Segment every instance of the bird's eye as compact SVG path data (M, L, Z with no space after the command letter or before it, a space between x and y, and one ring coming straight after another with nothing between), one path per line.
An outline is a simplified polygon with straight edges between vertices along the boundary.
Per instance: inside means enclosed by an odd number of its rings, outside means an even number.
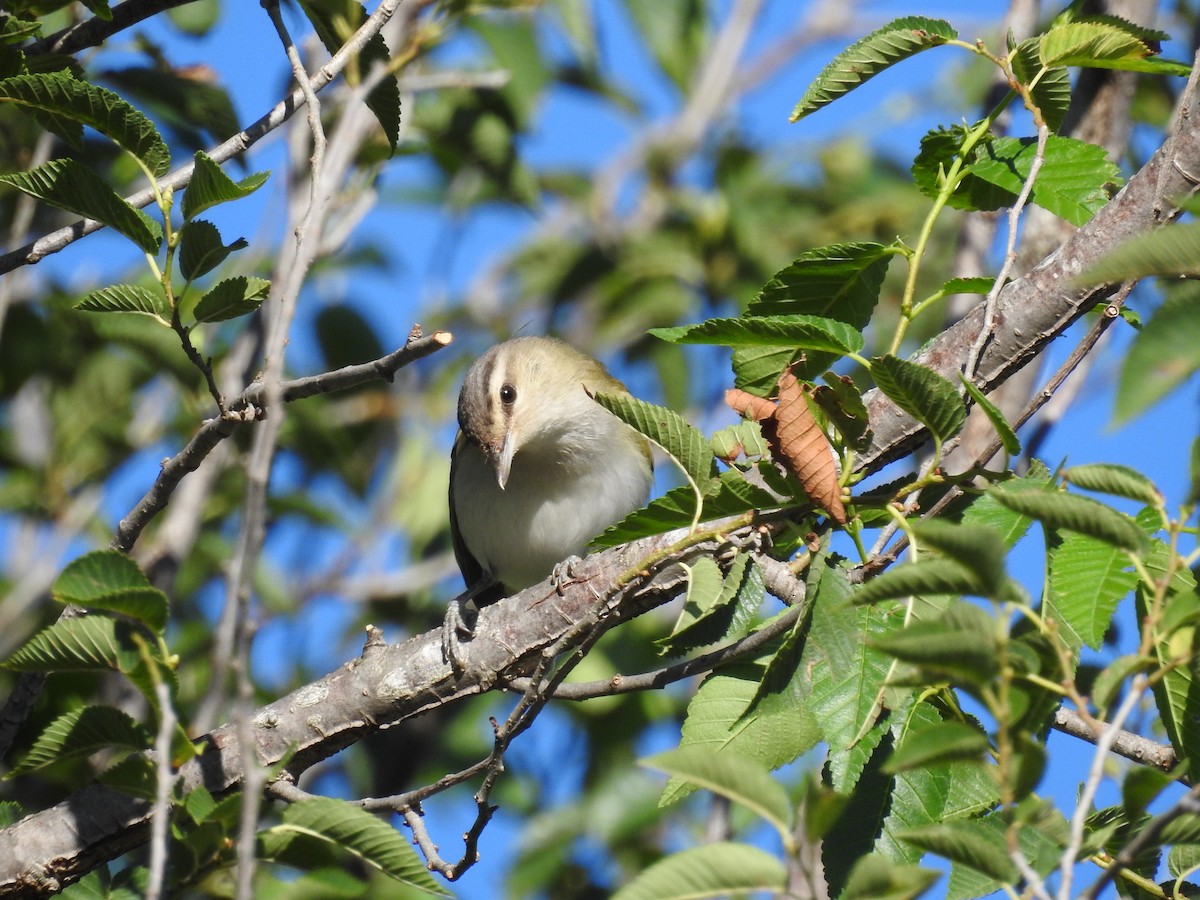
M511 405L515 402L517 394L515 388L510 384L504 384L499 391L499 396L502 402L507 405Z

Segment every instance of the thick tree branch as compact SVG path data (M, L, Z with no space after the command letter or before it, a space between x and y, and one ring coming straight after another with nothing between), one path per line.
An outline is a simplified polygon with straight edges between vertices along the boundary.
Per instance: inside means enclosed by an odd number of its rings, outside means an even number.
M548 580L480 611L475 638L462 646L463 673L458 677L443 657L440 628L395 645L369 641L360 658L256 711L250 722L258 761L267 766L291 755L288 771L291 778L372 732L457 699L481 693L526 672L567 633L583 634L597 616L597 594L608 597L601 615L619 622L669 601L685 583L685 572L676 563L733 549L727 539L712 537L670 554L648 569L642 568L648 554L670 549L681 536L679 532L649 538L587 558L577 569L578 579L558 595ZM89 869L146 841L151 804L95 783L53 807L34 814L0 832L0 893L9 896L45 896L84 875ZM217 795L238 787L242 779L241 753L235 727L228 724L207 735L204 752L179 770L184 791L203 785ZM759 526L744 526L727 537L752 539ZM625 588L608 594L621 573L635 573Z
M476 638L465 646L466 673L458 679L441 656L441 635L437 630L392 647L370 646L359 659L259 710L252 721L259 760L270 765L295 747L290 770L295 774L380 728L524 674L541 654L596 606L593 590L606 591L616 574L640 562L648 551L669 546L670 536L648 539L589 558L580 569L583 580L558 597L544 584L481 611ZM1095 303L1101 292L1072 287L1072 278L1118 243L1162 224L1175 213L1174 199L1193 189L1186 172L1200 171L1200 134L1191 116L1181 116L1174 135L1110 204L1035 271L1005 287L996 303L994 337L979 358L978 379L989 390L1038 354L1058 334ZM94 784L53 808L34 814L0 833L0 889L19 889L34 897L81 875L93 864L115 856L144 841L149 805ZM905 454L924 437L920 427L875 391L867 399L876 442L858 464L870 472ZM185 785L221 792L237 786L241 778L237 738L228 726L210 734L205 754L182 770ZM984 319L982 304L920 352L915 359L951 377L966 360ZM677 566L665 566L648 578L640 578L620 595L616 613L624 620L667 600L683 577ZM717 549L712 543L692 548L685 556Z
M1108 295L1112 289L1080 288L1072 280L1123 241L1163 225L1178 214L1178 201L1196 190L1197 180L1193 173L1200 173L1200 125L1185 107L1167 141L1109 204L1034 270L1007 285L1000 293L995 308L993 336L979 357L975 380L987 392L1031 361L1077 319ZM871 472L911 451L926 439L926 431L875 389L864 397L875 437L871 448L856 461L858 469ZM912 357L955 382L982 327L987 305L981 303Z

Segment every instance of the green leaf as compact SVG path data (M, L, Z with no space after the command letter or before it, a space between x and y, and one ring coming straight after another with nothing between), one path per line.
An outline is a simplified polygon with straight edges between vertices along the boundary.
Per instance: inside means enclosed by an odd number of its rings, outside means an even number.
M695 493L689 484L674 489L612 526L591 542L592 550L619 545L638 538L691 526L696 510ZM787 503L762 487L749 481L737 470L731 469L701 485L705 513L710 517L717 518L742 513L750 510L775 509ZM774 469L771 462L760 463L759 471Z
M892 660L863 639L898 630L902 623L876 609L852 607L847 602L852 590L845 571L827 556L818 556L810 564L806 582L807 597L812 606L811 623L805 644L803 664L812 674L808 706L819 721L830 748L830 770L832 786L845 795L853 789L860 771L858 763L865 764L874 746L870 739L861 739L860 734L876 713L876 700L887 676ZM852 747L860 750L860 756L853 764L848 755ZM878 729L871 736L876 744L883 736Z
M838 320L861 332L870 322L888 266L894 253L893 249L877 243L832 244L808 251L774 276L748 306L747 315L761 317L805 315ZM785 344L780 346L740 347L733 351L735 386L764 397L773 392L780 374L797 356L797 347ZM816 351L805 354L805 360L793 368L796 378L813 381L834 362L840 354Z
M950 720L917 727L909 731L898 748L894 751L884 767L884 771L892 774L915 768L923 768L940 763L960 761L980 762L990 749L990 744L985 734L978 728L963 722Z
M973 128L961 124L947 128L937 127L922 137L919 151L911 169L914 182L920 191L930 199L937 199L943 190L945 174L960 155L961 149ZM962 170L954 191L945 202L953 208L977 211L990 211L1011 205L1016 199L1014 194L973 175L969 168ZM970 158L975 160L981 149L977 143ZM995 139L989 135L984 141ZM990 282L984 292L991 288Z
M811 393L812 399L826 416L848 446L861 453L868 449L873 438L873 432L869 426L869 415L858 389L851 378L829 371L822 376L828 385L817 386Z
M1133 468L1116 464L1096 463L1071 467L1061 473L1063 479L1087 490L1129 498L1160 509L1164 503L1164 497L1151 480Z
M1190 283L1170 293L1167 299L1135 336L1121 366L1114 411L1114 424L1124 424L1157 403L1200 369L1200 286Z
M1010 491L1003 484L993 488L990 493L1004 506L1040 521L1049 527L1079 532L1133 553L1144 553L1147 547L1146 536L1130 518L1095 500L1058 491Z
M239 238L227 245L223 243L220 233L216 226L206 220L194 219L184 223L179 234L179 256L180 272L186 280L191 281L211 271L219 265L233 252L243 249L249 245L245 238Z
M430 875L406 838L389 825L372 814L345 801L323 797L294 802L283 811L281 824L259 834L259 852L266 858L273 858L286 851L290 838L297 833L318 838L352 854L395 880L427 893L439 896L450 896Z
M1074 279L1074 283L1079 286L1113 284L1155 275L1171 277L1200 275L1200 223L1188 222L1181 224L1169 224L1159 229L1138 235L1117 245Z
M1041 37L1041 57L1047 66L1076 66L1114 69L1186 76L1190 73L1190 66L1172 61L1151 58L1157 51L1146 44L1139 35L1116 25L1111 18L1107 21L1085 20L1055 25Z
M1121 184L1119 171L1100 146L1072 138L1052 135L1047 140L1043 164L1038 173L1030 198L1032 202L1077 226L1085 224L1109 200L1109 187ZM1037 139L1000 137L983 144L968 167L970 174L1010 192L1013 198L1003 205L1011 205L1027 180L1036 154Z
M1005 557L1003 541L999 532L987 526L972 524L954 524L936 518L914 524L913 530L920 543L934 548L972 573L987 596L998 596L1003 590L1005 575Z
M708 439L717 458L729 462L743 455L748 458L768 458L770 453L769 447L763 437L759 423L751 420L742 420L736 424L717 431Z
M346 42L347 38L361 27L367 16L365 8L358 2L343 2L335 4L315 3L306 1L299 5L314 26L314 30L330 54L337 53ZM394 73L389 73L366 95L365 102L381 126L393 153L398 143L401 118L401 97L398 79ZM376 65L388 66L392 58L382 33L376 32L360 50L356 61L347 68L348 82L356 87L363 78L369 76Z
M197 303L192 313L197 323L207 323L223 321L256 312L268 295L271 285L268 280L252 276L235 276L216 283Z
M989 526L1001 534L1004 546L1011 550L1028 531L1033 519L1000 504L991 493L985 493L975 498L963 514L963 523ZM1006 481L1006 489L1010 491L1043 491L1051 484L1051 474L1039 460L1033 460L1027 475Z
M891 66L922 51L956 38L958 34L947 21L914 16L894 20L854 43L840 53L820 72L807 89L792 112L790 120L796 122L852 90Z
M909 864L899 864L879 853L868 853L856 862L847 879L844 890L839 896L840 900L913 900L923 895L939 876L939 872Z
M165 628L168 612L168 599L162 591L153 587L147 577L129 556L114 550L102 550L91 552L71 562L56 579L51 588L51 596L58 602L87 608L115 611L143 622L160 634Z
M148 315L165 325L169 325L170 313L165 296L159 288L150 289L136 285L114 285L91 292L75 305L76 309L92 312L127 312Z
M913 621L901 631L870 639L872 646L898 659L918 666L928 672L946 677L964 686L980 686L990 681L1000 669L994 621L986 612L969 602L957 601L938 619ZM909 565L914 568L924 562Z
M194 156L194 169L182 201L182 209L185 220L191 220L210 207L249 196L266 182L270 172L254 173L236 182L229 178L217 163L200 150Z
M988 294L994 285L995 279L985 276L959 277L951 278L943 284L938 293L944 296L959 294L973 294L984 295Z
M108 706L93 706L80 708L59 717L49 724L37 738L28 753L5 777L11 778L62 760L88 756L99 750L114 747L137 751L149 748L152 738L149 732L123 711Z
M30 171L0 175L0 182L6 183L34 197L61 209L92 219L110 227L131 240L142 250L151 254L157 253L162 237L161 227L145 213L132 206L111 189L105 181L88 167L68 158L49 161Z
M858 331L839 320L807 315L756 316L749 315L738 318L710 319L695 325L670 328L653 328L649 333L669 342L684 344L716 344L734 347L754 347L790 345L798 349L830 352L840 355L857 352L863 348L863 335Z
M641 765L672 775L738 803L765 820L775 828L786 847L792 840L793 813L791 801L783 785L773 778L766 766L757 760L731 752L714 754L704 747L692 746L671 751L640 760Z
M1022 824L1017 830L1017 845L1032 869L1044 878L1056 869L1069 834L1069 826L1052 804L1032 796L1018 807L1016 813ZM955 864L947 891L947 900L963 900L994 895L1001 890L1001 882L967 866ZM1005 840L1006 821L996 813L973 821L980 827L990 829L1001 841Z
M1157 619L1154 635L1154 654L1159 666L1169 667L1161 679L1153 683L1152 687L1160 720L1178 756L1186 765L1187 774L1194 784L1200 776L1200 694L1197 690L1194 661L1200 656L1200 631L1197 627L1197 611L1200 607L1195 576L1183 561L1176 559L1168 581L1168 564L1172 557L1171 549L1161 540L1154 540L1143 565L1154 580L1167 582L1166 595L1155 617L1151 617L1153 593L1140 583L1135 594L1138 622L1144 625ZM1175 665L1181 658L1189 660L1190 664Z
M676 412L635 398L630 395L598 393L592 396L596 402L655 443L673 458L697 487L703 487L716 473L716 460L705 436Z
M1041 73L1041 78L1032 90L1033 100L1040 111L1043 119L1053 132L1057 132L1061 127L1070 104L1071 90L1069 73L1066 67L1044 67L1041 56L1041 36L1023 40L1010 56L1014 73L1020 82L1027 85Z
M752 563L748 554L739 554L731 565L728 573L723 579L720 570L712 560L703 558L689 569L689 593L671 636L655 641L661 655L678 655L716 642L736 639L746 634L756 613L761 606L765 593L761 571Z
M927 852L935 853L958 864L967 866L1005 884L1015 884L1020 877L1015 865L1009 857L1003 837L991 829L969 820L957 820L906 829L900 833L901 839Z
M1049 594L1044 615L1059 622L1062 636L1073 649L1078 650L1082 644L1099 650L1119 601L1133 590L1139 578L1131 569L1127 553L1111 544L1081 534L1068 532L1057 545L1051 549L1048 564L1048 580Z
M141 161L154 177L162 176L169 170L170 158L167 146L149 119L114 92L104 89L61 72L36 74L27 73L0 80L0 102L7 101L26 109L38 111L94 128Z
M90 615L71 619L61 619L40 631L7 659L3 665L13 670L50 672L57 671L110 669L128 673L136 669L141 662L141 655L133 637L135 625L102 615Z
M937 442L941 443L957 434L965 422L966 410L962 400L950 382L933 370L921 365L889 355L872 358L871 373L881 391L898 406L918 421L927 426Z
M752 846L725 842L720 842L693 848L671 855L647 868L612 896L612 900L689 900L693 898L720 897L735 893L754 891L780 892L784 889L787 877L783 863L773 855Z
M753 759L770 770L791 761L816 744L820 737L819 725L809 711L800 703L766 705L758 702L760 688L777 645L762 650L756 659L740 662L717 669L706 677L689 703L679 748L698 747L713 755L728 753ZM687 796L691 789L682 778L673 777L668 782L659 801L661 807Z
M1006 453L1010 456L1018 456L1021 450L1020 442L1015 432L1001 411L987 397L983 392L960 372L959 376L967 393L987 418L1001 439L1001 443Z

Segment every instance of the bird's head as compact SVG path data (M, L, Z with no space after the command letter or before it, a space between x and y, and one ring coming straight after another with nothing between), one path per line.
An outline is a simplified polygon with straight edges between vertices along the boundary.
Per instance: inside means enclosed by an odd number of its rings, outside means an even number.
M596 361L563 342L550 338L529 336L513 339L491 348L469 368L459 399L457 420L464 435L482 449L492 465L501 489L509 480L514 458L521 451L554 445L588 430L587 424L598 415L609 416L588 395L586 390L623 390L622 386Z

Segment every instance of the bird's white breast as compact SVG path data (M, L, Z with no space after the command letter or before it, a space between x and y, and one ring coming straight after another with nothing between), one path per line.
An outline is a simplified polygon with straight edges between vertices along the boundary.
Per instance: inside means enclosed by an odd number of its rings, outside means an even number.
M461 449L452 490L459 530L466 545L479 564L513 592L547 578L556 563L570 556L583 554L590 539L646 502L652 481L649 463L618 420L596 407L595 412L575 420L572 435L523 446L514 459L506 488L498 487L493 469L480 449L468 441Z

